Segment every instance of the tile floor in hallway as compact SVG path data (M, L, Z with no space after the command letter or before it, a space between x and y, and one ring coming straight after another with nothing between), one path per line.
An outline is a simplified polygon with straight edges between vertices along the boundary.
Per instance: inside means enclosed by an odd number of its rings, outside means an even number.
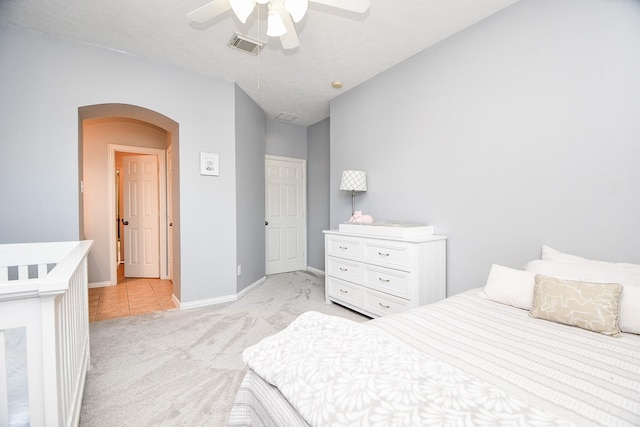
M118 284L114 286L98 287L89 289L89 321L91 322L128 316L158 311L162 311L177 308L172 299L172 282L167 280L144 278L125 278L122 265L118 270Z

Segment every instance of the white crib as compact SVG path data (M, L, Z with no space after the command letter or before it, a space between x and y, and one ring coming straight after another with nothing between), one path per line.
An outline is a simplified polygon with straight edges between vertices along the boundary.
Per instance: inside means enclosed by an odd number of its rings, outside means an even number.
M89 366L89 332L88 309L87 255L93 242L89 241L23 244L0 244L0 426L74 426L78 424L86 373Z

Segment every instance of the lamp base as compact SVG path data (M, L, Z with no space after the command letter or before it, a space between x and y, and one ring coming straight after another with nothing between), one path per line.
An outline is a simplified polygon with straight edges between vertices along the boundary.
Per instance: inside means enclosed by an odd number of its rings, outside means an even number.
M355 213L355 191L352 191L352 217Z

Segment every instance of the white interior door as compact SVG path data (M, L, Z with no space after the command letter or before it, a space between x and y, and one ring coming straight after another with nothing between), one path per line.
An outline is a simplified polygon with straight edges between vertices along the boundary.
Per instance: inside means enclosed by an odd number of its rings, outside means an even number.
M123 195L124 213L123 217L125 253L124 268L126 277L159 277L159 181L157 156L153 155L137 155L123 157Z
M265 201L266 207L265 211L266 269L266 274L273 274L291 271L302 270L306 267L306 255L305 251L306 239L305 208L305 160L267 157L265 163Z

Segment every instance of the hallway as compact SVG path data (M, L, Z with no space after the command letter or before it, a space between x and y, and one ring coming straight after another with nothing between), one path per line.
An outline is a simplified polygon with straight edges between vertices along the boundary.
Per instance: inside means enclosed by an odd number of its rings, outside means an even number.
M98 287L89 289L89 321L92 322L159 311L164 311L177 308L172 299L172 282L168 280L141 278L125 278L123 264L119 265L118 272L118 284L114 286Z

